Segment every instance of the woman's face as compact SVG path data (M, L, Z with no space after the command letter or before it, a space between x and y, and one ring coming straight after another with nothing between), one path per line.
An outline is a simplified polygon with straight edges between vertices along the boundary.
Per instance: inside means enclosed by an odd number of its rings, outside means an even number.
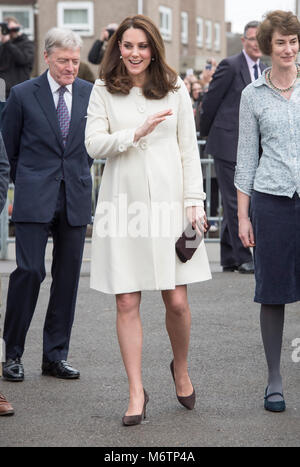
M202 90L201 85L198 83L193 83L192 86L192 95L193 99L197 100L199 97L199 95Z
M297 58L297 55L299 51L299 41L297 35L284 35L277 31L276 30L273 34L271 43L272 47L272 51L271 56L273 66L275 65L281 68L287 68L294 64Z
M150 45L145 32L141 29L129 28L124 33L121 42L119 42L120 51L123 58L123 62L129 74L133 80L134 84L142 86L145 80L147 69L151 62L151 58L152 54Z

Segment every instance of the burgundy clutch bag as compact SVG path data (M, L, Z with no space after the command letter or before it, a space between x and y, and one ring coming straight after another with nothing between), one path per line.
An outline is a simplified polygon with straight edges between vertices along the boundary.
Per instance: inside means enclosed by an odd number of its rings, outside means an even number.
M193 228L191 224L189 224L181 236L176 242L175 247L177 255L181 262L185 263L191 259L203 239L205 234L199 236ZM208 225L206 234L211 226L207 223Z

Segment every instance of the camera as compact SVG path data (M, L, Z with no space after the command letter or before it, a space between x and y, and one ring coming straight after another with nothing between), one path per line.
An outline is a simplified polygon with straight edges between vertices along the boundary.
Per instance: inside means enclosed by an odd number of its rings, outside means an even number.
M212 70L212 61L208 59L206 62L206 64L205 69L208 70Z
M109 28L105 30L108 32L108 40L110 39L115 32L115 29Z
M2 33L2 35L7 35L11 33L18 32L20 31L20 27L9 28L8 25L8 23L4 22L0 22L0 26Z
M8 35L9 33L8 23L4 22L1 22L0 24L2 35Z

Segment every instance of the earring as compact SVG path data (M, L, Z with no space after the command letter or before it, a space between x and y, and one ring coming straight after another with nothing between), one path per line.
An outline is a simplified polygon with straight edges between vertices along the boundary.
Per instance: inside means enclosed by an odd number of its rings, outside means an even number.
M155 57L152 57L151 61L154 62L155 61Z
M124 59L123 58L121 54L120 56L120 60Z

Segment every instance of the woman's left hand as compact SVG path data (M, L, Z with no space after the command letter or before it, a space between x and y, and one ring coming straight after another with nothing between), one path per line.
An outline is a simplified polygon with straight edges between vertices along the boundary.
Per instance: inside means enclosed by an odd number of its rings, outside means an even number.
M199 206L193 206L187 208L187 217L193 228L199 236L203 236L203 235L207 230L208 227L206 214L203 208Z

